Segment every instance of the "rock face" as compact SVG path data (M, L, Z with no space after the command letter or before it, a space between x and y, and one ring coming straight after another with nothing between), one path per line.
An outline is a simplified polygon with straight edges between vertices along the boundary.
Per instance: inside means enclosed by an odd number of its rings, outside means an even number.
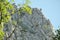
M32 8L32 14L30 15L24 12L23 11L21 15L18 15L16 12L12 17L12 19L16 21L17 23L18 24L14 25L10 22L13 22L11 21L8 23L5 24L5 26L4 30L6 35L5 34L4 40L52 40L53 32L53 27L49 20L45 18L41 11L42 10L40 10L36 8Z

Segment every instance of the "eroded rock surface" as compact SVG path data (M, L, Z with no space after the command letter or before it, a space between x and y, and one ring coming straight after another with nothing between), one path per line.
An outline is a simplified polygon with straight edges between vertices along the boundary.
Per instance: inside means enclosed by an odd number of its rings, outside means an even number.
M5 27L4 30L6 35L5 35L4 40L52 40L52 36L53 36L53 27L49 20L44 17L44 15L42 14L41 10L37 9L37 8L32 8L32 15L27 14L25 12L22 12L22 14L21 15L19 15L16 13L12 17L13 20L17 21L17 23L16 26L15 26L11 23L12 21L9 22L9 23L5 24ZM11 33L13 34L11 35ZM14 28L15 28L15 31ZM13 30L14 30L14 31ZM13 33L12 32L13 32ZM11 35L11 36L10 35ZM9 36L10 36L10 37Z

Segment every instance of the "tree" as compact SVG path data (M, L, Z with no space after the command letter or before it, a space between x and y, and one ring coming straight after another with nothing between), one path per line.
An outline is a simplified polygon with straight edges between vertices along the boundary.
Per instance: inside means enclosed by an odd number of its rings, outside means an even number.
M0 0L0 40L3 40L4 34L3 27L4 29L4 24L8 22L11 18L11 13L13 15L15 11L15 9L13 5L10 3L15 1L14 0L10 0L10 2L7 0ZM25 11L29 13L30 14L31 14L31 10L28 6L29 1L28 3L29 0L26 0L26 3L22 5L22 11ZM21 12L20 8L18 12ZM12 13L9 12L10 10L11 12Z
M56 30L56 34L54 38L53 36L53 40L60 40L60 28Z

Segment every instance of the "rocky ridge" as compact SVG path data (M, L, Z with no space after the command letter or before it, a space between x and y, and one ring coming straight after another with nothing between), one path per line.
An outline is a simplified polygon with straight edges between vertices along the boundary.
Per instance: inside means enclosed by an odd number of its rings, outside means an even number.
M25 12L22 12L21 15L18 14L16 13L12 16L12 20L10 20L11 21L5 24L5 28L4 28L5 33L6 34L4 38L4 40L52 40L52 37L53 37L53 27L52 24L50 23L50 21L49 21L50 20L45 18L45 16L43 15L43 13L41 12L42 11L36 8L32 8L32 14L30 15ZM12 20L15 20L17 23L15 26L12 24ZM13 34L11 35L11 33ZM15 29L15 30L14 30ZM13 30L14 30L14 31ZM12 32L13 32L13 33Z

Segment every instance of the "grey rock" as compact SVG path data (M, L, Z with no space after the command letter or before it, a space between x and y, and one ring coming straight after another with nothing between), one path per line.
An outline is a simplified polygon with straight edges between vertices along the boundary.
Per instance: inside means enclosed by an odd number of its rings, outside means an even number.
M41 10L40 10L36 8L32 8L32 14L30 15L24 12L26 14L23 15L23 12L22 14L23 16L21 18L21 15L18 15L16 12L12 17L12 19L16 21L17 22L16 26L12 24L12 20L9 22L5 24L5 26L4 30L6 35L5 34L4 40L54 40L52 39L53 35L53 27L49 20L45 18L46 17L42 14ZM12 33L13 29L14 31L13 33L10 38L9 35ZM15 31L14 29L15 27ZM9 38L8 39L8 37L9 37Z

